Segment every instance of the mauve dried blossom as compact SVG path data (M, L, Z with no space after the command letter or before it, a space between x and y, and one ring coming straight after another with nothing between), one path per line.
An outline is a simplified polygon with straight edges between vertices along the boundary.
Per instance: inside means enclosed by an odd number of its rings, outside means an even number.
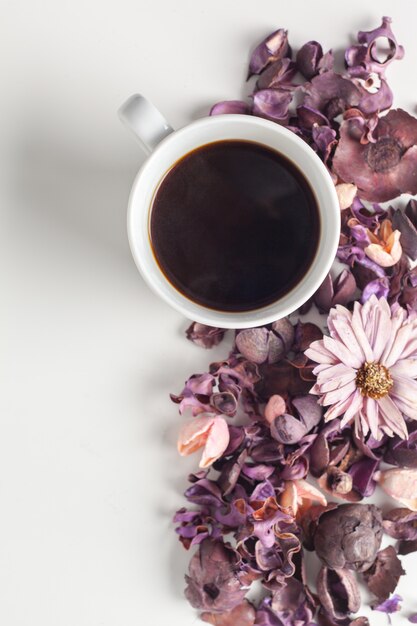
M195 322L194 322L186 329L186 338L199 346L208 349L219 344L222 340L226 331L222 329Z
M396 589L400 576L405 574L400 561L393 546L389 546L378 553L375 561L371 567L364 574L365 580L370 591L376 596L378 604L388 599L389 595Z
M323 49L319 42L313 40L308 42L301 47L297 53L296 58L297 69L309 80L319 73L320 66L320 62L323 57Z
M415 175L417 167L417 119L401 109L389 111L387 115L381 118L373 133L375 141L366 145L362 144L352 135L349 120L343 122L340 129L340 137L333 160L333 169L343 182L356 184L361 198L368 201L379 202L390 200L404 193L417 194L417 176Z
M347 109L357 106L361 98L361 94L358 88L354 85L352 81L332 71L327 71L315 77L308 83L304 86L305 92L304 104L323 113L329 120L332 120Z
M258 90L274 88L280 88L288 90L292 90L297 87L291 82L296 73L297 69L293 61L287 57L285 57L276 61L267 67L261 74L257 82L256 86Z
M382 518L380 510L375 505L351 504L346 504L322 515L314 536L314 545L317 554L324 564L333 569L352 569L358 571L364 571L370 568L374 561L382 539Z

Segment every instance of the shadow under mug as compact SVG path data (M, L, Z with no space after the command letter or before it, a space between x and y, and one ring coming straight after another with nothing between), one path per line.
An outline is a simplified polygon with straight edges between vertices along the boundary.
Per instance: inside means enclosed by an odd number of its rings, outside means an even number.
M175 131L170 126L158 110L150 102L140 95L132 95L119 109L118 114L123 123L131 129L149 156L139 171L134 181L129 200L127 225L129 241L134 260L146 283L165 301L188 318L211 326L225 328L244 328L258 326L277 320L290 314L308 300L321 284L331 267L338 245L340 229L340 208L334 185L326 168L314 151L305 142L292 132L276 123L254 116L229 114L203 118ZM155 192L164 176L181 157L201 146L222 140L240 140L253 141L276 151L294 163L303 174L315 195L321 226L316 255L308 270L291 290L278 300L259 309L239 312L227 312L207 308L191 300L177 290L164 275L153 254L149 232L149 217Z

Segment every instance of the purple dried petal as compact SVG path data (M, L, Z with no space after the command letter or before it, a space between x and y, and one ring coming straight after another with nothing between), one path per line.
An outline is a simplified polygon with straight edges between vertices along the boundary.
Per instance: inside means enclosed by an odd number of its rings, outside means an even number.
M382 80L379 88L376 93L370 93L362 87L359 87L362 93L362 96L358 104L358 108L362 111L364 115L368 117L375 113L387 110L391 108L393 101L393 93L386 81Z
M306 96L304 100L304 104L323 113L328 119L332 120L347 109L358 105L361 97L361 92L348 78L344 78L339 74L332 71L327 71L315 77L305 87Z
M283 343L286 352L291 348L294 341L295 332L294 327L290 321L286 317L272 323L272 331L280 338Z
M417 259L417 231L415 226L406 214L406 213L400 210L395 210L392 220L393 229L401 231L401 245L403 252L409 256L413 261Z
M296 56L296 63L299 71L303 74L305 78L309 80L319 72L319 63L323 56L323 49L319 42L313 40L308 42L301 47Z
M414 624L417 624L417 613L416 613L414 614L413 614L408 617L408 621Z
M233 457L224 464L218 477L217 482L221 489L224 496L227 496L235 487L240 475L243 466L248 456L248 452L245 448L237 457Z
M255 621L255 610L252 604L245 600L243 602L231 610L222 613L204 612L200 616L201 620L209 623L215 626L234 626L238 624L240 626L253 626Z
M320 432L310 449L310 468L311 474L315 477L319 477L324 472L330 461L330 454L328 442L324 434Z
M306 433L310 432L321 420L323 412L322 407L318 403L316 398L309 394L310 395L298 396L292 399L292 404L296 409L301 420L307 428Z
M365 580L369 589L376 597L379 603L387 599L391 593L395 590L401 575L405 574L400 561L393 546L389 546L379 552L373 565L364 573Z
M293 480L302 479L306 477L308 473L309 467L309 462L307 456L300 456L296 462L292 465L285 465L280 474L280 477L284 480Z
M221 506L223 502L222 494L216 482L205 478L196 481L196 482L186 490L184 495L190 502L204 506L205 505L210 506L215 508Z
M245 434L242 426L236 426L228 425L229 433L229 442L228 446L223 454L226 457L232 454L236 451L245 439Z
M404 599L400 595L396 594L391 597L378 605L373 607L373 610L383 612L387 614L391 614L402 609L400 603Z
M259 501L263 501L267 499L267 498L271 498L275 496L275 491L273 485L267 480L266 480L256 486L251 495L251 500Z
M352 483L353 489L359 493L363 497L370 497L376 489L376 482L372 479L374 472L379 468L380 461L366 458L355 463L349 468L348 472L352 479Z
M270 477L275 471L275 467L270 465L262 464L258 464L254 465L246 463L242 469L242 473L247 476L253 480L260 481L264 481Z
M321 59L318 64L319 73L322 74L321 73L329 71L333 71L334 67L334 55L332 50L330 49L325 53Z
M271 424L271 436L279 442L287 445L290 444L294 444L300 441L307 432L307 426L297 418L286 413L275 418Z
M210 539L205 539L200 545L197 551L193 556L189 565L189 573L186 577L187 587L184 593L191 605L195 608L210 611L224 611L232 609L242 602L247 591L242 585L238 577L238 570L237 566L240 561L240 555L228 544Z
M388 277L382 277L369 282L366 286L363 291L360 299L361 303L365 303L373 294L378 298L387 298L390 290L390 285Z
M256 86L258 90L274 88L294 89L297 87L291 83L291 82L296 73L297 69L294 63L288 58L284 58L276 61L270 65L263 71L258 80Z
M402 467L417 468L417 426L413 427L410 426L408 439L404 440L397 437L390 439L387 451L384 456L384 460L388 463Z
M384 517L383 526L386 533L395 538L407 541L412 541L417 539L417 512L411 511L407 508L401 506L400 508L396 508L387 513Z
M339 304L345 306L353 299L356 288L356 283L355 279L353 275L348 269L344 269L337 277L334 282L334 296L332 302L332 306Z
M285 124L288 122L289 116L289 106L292 100L292 94L287 91L274 89L263 89L255 93L253 97L253 114L273 121Z
M197 322L193 322L186 331L186 338L199 346L208 349L219 344L222 340L226 331L222 329L205 325Z
M256 47L251 56L249 68L248 78L254 74L258 74L270 63L278 60L286 56L289 51L287 32L285 29L278 29L269 35Z
M358 584L355 576L351 571L342 569L332 570L323 566L319 573L317 583L317 589L321 604L325 610L329 615L337 620L342 619L352 612L357 612L361 605L361 599Z
M230 416L234 416L236 414L237 406L237 401L234 395L230 392L218 392L220 393L215 393L211 396L210 403L218 413Z
M236 100L232 100L228 101L224 101L216 103L211 109L209 114L210 116L226 114L251 114L251 108L249 104L242 101Z
M325 164L327 162L333 149L337 144L337 135L335 130L327 126L317 126L312 127L312 134L313 140L316 146L318 151L322 158Z
M236 346L240 353L246 358L255 363L260 364L266 361L268 357L268 348L269 332L264 326L259 328L255 328L243 330L238 333L236 337Z
M303 105L299 105L297 108L298 121L301 127L302 128L311 130L316 123L319 126L329 126L329 122L327 118L319 111L310 107Z
M268 363L272 364L277 362L281 360L286 354L286 350L281 338L274 333L270 331L268 338Z

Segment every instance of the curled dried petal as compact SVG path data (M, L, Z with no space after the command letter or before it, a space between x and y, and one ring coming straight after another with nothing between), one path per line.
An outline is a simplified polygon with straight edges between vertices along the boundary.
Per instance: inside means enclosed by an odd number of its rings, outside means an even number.
M263 89L255 93L253 97L253 114L280 123L287 123L289 118L289 106L292 100L292 94L286 90L270 89Z
M214 626L235 626L237 623L240 626L252 626L255 622L255 610L252 604L245 599L242 603L230 610L222 613L204 612L200 615L201 620L213 625Z
M350 570L338 569L332 570L323 566L319 573L317 583L317 590L323 607L329 615L336 619L343 619L350 613L358 611L361 604L360 594L358 584L355 576Z
M178 452L183 456L191 454L200 448L204 447L203 454L200 463L200 467L205 468L209 466L223 454L227 447L229 442L229 431L227 423L223 417L205 417L194 419L184 424L180 432L178 440Z
M299 71L309 80L319 72L319 63L323 56L323 49L319 42L313 40L308 42L301 47L297 53L296 58L296 63Z
M408 541L412 541L417 539L417 512L410 511L408 508L396 508L387 513L384 517L383 525L386 533L395 538Z
M186 330L186 338L199 346L208 349L219 344L222 340L226 331L222 329L195 322L193 322Z
M265 408L265 419L271 424L276 417L285 413L286 409L286 405L285 401L282 396L276 394L271 396Z
M357 193L357 189L356 185L349 183L341 183L336 186L336 191L338 198L341 211L349 208L352 204L355 197Z

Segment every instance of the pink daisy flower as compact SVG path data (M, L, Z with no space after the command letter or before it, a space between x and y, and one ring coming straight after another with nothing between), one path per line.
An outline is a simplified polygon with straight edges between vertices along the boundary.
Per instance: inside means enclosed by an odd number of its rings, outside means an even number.
M313 371L317 376L317 382L309 392L320 396L319 404L330 407L324 415L326 422L342 415L341 427L354 421L356 433L366 436L370 432L375 439L381 439L384 433L390 436L397 434L404 439L408 436L405 418L417 419L417 328L417 312L408 312L398 305L390 306L385 298L377 299L374 295L364 304L355 301L353 313L341 305L331 309L328 319L329 336L312 343L305 353L309 358L318 363Z

